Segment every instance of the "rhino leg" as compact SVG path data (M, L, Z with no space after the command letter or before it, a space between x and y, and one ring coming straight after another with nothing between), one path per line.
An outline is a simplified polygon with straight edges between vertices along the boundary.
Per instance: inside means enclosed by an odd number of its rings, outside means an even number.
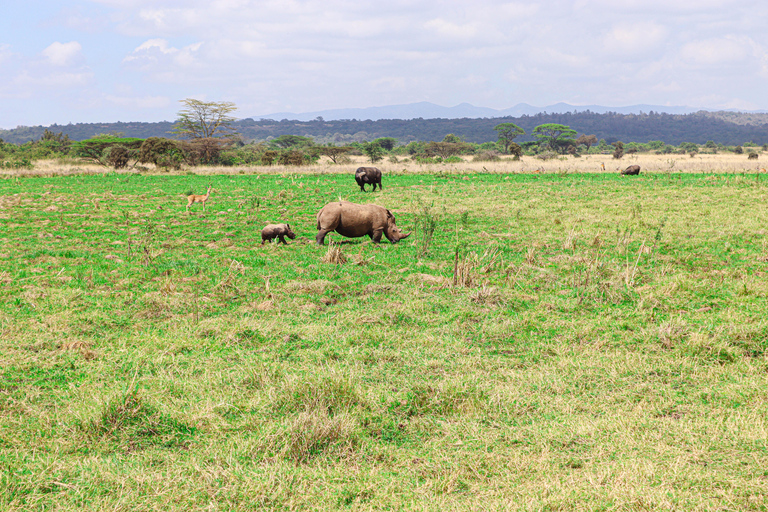
M324 245L324 239L327 233L328 233L333 230L323 230L321 229L316 236L316 244L319 245Z
M283 235L281 234L282 235L278 235L279 241L279 242L287 245L287 243Z
M374 230L370 235L370 236L372 240L375 244L379 244L381 241L383 230Z

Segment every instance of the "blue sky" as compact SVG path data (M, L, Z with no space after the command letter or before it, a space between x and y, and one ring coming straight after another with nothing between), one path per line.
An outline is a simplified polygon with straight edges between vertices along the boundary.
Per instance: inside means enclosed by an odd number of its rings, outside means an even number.
M768 3L763 0L726 1L716 0L584 0L532 2L473 2L446 0L373 2L344 0L307 1L197 0L4 0L0 22L0 128L57 123L174 120L184 98L235 102L240 118L285 111L302 112L427 101L449 107L464 102L500 110L522 102L542 107L559 102L613 106L644 104L749 110L768 109Z

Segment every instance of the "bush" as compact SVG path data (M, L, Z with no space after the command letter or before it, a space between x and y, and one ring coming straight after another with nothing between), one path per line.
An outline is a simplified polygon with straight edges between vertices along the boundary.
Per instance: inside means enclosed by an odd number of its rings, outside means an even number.
M624 153L624 146L623 142L619 141L615 142L613 145L615 149L613 153L613 158L616 159L620 159L623 157Z
M158 167L165 168L180 169L181 163L185 160L183 151L178 142L170 139L157 137L150 137L143 142L139 150L137 158L140 163L151 163Z
M545 161L550 159L555 158L559 155L553 151L546 151L536 155L536 158L540 159Z
M127 167L130 157L130 153L128 149L123 146L113 146L105 149L104 152L104 159L107 164L115 169L122 169Z
M473 160L475 162L488 162L499 161L501 160L499 152L495 150L484 150L474 155Z

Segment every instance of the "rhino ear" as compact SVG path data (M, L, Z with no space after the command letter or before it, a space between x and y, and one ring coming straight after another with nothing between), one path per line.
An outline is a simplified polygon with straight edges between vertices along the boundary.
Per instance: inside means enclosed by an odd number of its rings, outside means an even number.
M290 224L286 224L287 228L290 229L291 229L290 226Z
M390 218L394 218L394 217L390 210L387 209L386 211L388 220Z

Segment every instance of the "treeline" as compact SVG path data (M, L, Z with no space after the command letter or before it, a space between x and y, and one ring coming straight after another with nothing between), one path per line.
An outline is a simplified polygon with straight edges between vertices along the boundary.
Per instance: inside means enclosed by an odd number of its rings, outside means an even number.
M383 137L368 141L345 144L319 144L310 136L282 135L265 142L244 142L240 137L194 137L182 140L163 137L135 138L111 134L98 136L81 141L73 141L67 135L46 130L39 140L16 144L0 141L0 168L33 168L37 161L54 159L62 163L88 162L116 169L130 168L140 172L154 167L167 170L202 165L235 166L306 165L316 163L325 156L335 164L349 164L351 155L365 155L372 164L385 159L395 163L459 163L470 157L474 161L498 161L506 154L517 160L525 156L544 160L569 155L577 159L585 154L612 154L614 159L621 159L625 154L642 153L695 155L728 152L745 155L747 159L758 159L760 154L768 150L768 144L760 146L753 142L735 146L720 145L711 140L702 145L686 142L676 146L658 140L645 143L616 141L610 144L604 139L599 139L593 134L576 136L577 132L566 125L551 123L536 126L531 133L537 140L518 143L513 140L523 135L523 129L512 123L502 123L495 126L498 137L497 142L471 143L454 134L448 134L440 141L415 141L401 145L395 137Z
M517 140L524 142L534 140L532 133L536 126L551 123L567 125L582 134L592 134L610 144L616 141L644 143L660 140L675 147L685 142L701 144L711 141L723 145L734 146L752 142L762 145L768 142L768 114L743 114L727 112L701 112L683 115L659 113L630 114L579 112L561 114L545 113L531 116L471 119L355 120L342 120L326 121L321 118L306 122L291 120L282 121L242 119L232 125L244 142L268 141L284 135L311 137L316 143L341 145L387 137L395 138L401 146L414 141L440 141L448 134L454 134L466 142L479 144L498 140L494 127L501 123L513 123L521 127L526 133ZM81 141L105 134L118 134L131 138L168 137L173 127L171 122L150 123L130 122L111 123L84 123L52 126L20 127L10 130L0 130L0 139L8 143L19 144L40 140L46 130L65 135L73 141Z

